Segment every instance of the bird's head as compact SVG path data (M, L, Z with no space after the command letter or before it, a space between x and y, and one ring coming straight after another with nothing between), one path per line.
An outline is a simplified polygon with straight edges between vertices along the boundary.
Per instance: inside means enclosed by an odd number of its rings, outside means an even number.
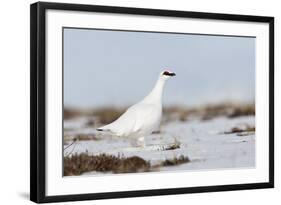
M161 72L160 75L161 78L166 80L167 79L171 78L172 77L177 75L173 72L168 70L165 70Z

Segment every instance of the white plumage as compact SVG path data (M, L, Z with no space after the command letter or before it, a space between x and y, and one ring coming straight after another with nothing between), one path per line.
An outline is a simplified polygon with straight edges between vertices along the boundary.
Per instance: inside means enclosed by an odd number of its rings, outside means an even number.
M99 131L105 132L121 137L128 137L136 139L140 142L143 147L145 146L145 141L144 137L159 129L160 124L162 115L162 96L163 90L166 80L170 78L171 76L175 76L175 73L168 71L161 72L157 81L153 89L143 100L136 104L128 108L125 113L122 114L118 119L111 123L97 129Z

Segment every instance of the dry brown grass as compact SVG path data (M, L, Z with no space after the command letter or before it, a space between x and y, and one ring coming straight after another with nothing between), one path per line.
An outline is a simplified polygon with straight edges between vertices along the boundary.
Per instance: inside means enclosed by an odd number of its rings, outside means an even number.
M163 115L166 121L170 122L168 121L175 120L184 121L188 120L189 117L198 117L202 115L202 108L196 107L195 108L191 108L180 106L173 106L164 108L163 111Z
M242 116L255 115L255 103L249 104L220 103L222 104L211 104L203 106L195 107L176 106L164 107L163 112L163 121L167 122L175 120L184 121L194 118L204 120L209 120L219 116L225 116L231 118ZM64 108L64 118L69 119L74 117L83 116L94 117L97 119L92 119L87 122L86 126L94 126L102 124L107 124L112 122L115 120L125 112L126 108L103 107L105 108L86 110L79 110L71 109Z
M124 157L118 157L116 156L103 154L95 156L91 156L85 153L81 154L68 157L64 157L64 175L67 176L76 175L80 175L85 172L95 171L104 172L123 173L138 172L142 172L149 171L150 167L150 163L139 157L135 156L126 158Z
M254 104L250 104L250 105L239 106L235 106L232 112L233 113L231 113L227 116L231 118L242 116L255 115L255 106Z
M232 134L236 133L239 136L245 136L249 134L250 133L251 133L255 132L255 128L254 126L246 125L244 125L246 126L242 128L240 127L234 127L229 131L224 132L223 134Z
M100 138L93 134L77 134L75 135L65 135L64 138L64 142L73 141L80 141L95 140L95 141L100 140Z
M79 116L83 115L84 114L80 111L76 109L70 108L64 108L64 112L63 115L64 119L69 119Z
M190 159L188 157L181 155L182 156L177 157L179 158L175 157L172 159L166 159L165 161L161 162L161 166L172 166L179 165L181 164L190 162Z
M81 154L77 154L70 156L64 157L64 176L71 176L80 175L85 172L95 171L102 172L125 173L134 173L141 172L156 171L159 167L166 166L173 166L189 162L189 158L182 155L178 158L176 157L172 159L166 159L165 161L161 162L157 165L151 166L150 162L145 160L142 158L137 156L127 157L123 157L111 155L104 154L96 155L88 155L86 152Z
M177 119L181 121L185 121L192 118L195 118L203 120L209 120L219 116L225 116L229 118L239 117L242 116L255 115L255 105L253 104L240 104L224 103L220 103L222 104L217 104L211 105L213 104L198 107L190 108L183 107L179 106L175 106L166 108L164 108L163 112L163 116L166 117L167 122L168 121Z
M125 112L125 109L121 108L100 108L102 109L93 110L91 114L99 119L99 123L103 124L107 124L113 122L115 120Z

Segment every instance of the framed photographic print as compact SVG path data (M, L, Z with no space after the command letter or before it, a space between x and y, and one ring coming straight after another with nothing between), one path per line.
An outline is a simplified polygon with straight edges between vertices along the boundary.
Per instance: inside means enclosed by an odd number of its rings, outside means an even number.
M176 194L266 188L274 187L274 17L223 14L165 10L40 2L31 5L31 154L30 199L35 202L52 202Z

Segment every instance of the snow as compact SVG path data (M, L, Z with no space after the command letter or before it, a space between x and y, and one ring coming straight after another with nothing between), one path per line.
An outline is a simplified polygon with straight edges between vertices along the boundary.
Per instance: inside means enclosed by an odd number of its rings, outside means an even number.
M179 165L162 167L161 166L160 171L192 170L221 169L255 167L255 133L250 133L244 136L239 136L235 133L231 134L225 134L223 133L229 131L234 127L242 127L246 125L255 126L255 116L245 116L233 118L219 117L209 120L191 120L183 122L179 121L172 121L161 126L161 133L149 135L146 139L147 148L132 147L129 139L125 138L116 138L111 136L97 135L97 140L92 140L76 141L74 149L71 147L65 149L65 155L86 152L92 155L97 155L103 153L121 156L137 156L150 161L152 165L167 159L172 159L181 155L189 158L190 162ZM70 121L65 121L65 135L71 135L79 133L96 135L95 127L82 126L86 119L77 118ZM180 148L171 150L161 149L165 146L169 146L175 142L180 144ZM98 172L91 172L87 174L95 174Z

